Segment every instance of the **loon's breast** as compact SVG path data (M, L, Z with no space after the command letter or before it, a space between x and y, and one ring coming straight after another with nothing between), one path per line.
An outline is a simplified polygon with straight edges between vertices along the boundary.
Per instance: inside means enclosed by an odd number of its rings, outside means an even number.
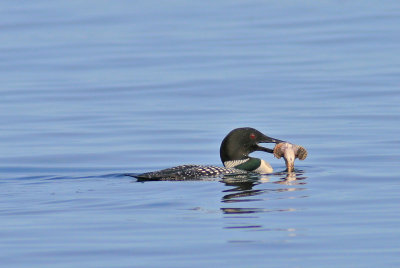
M217 177L227 175L241 175L248 174L247 171L234 168L213 166L205 165L194 165L182 165L153 172L149 172L132 176L139 179L148 180L196 180L207 177L208 178Z

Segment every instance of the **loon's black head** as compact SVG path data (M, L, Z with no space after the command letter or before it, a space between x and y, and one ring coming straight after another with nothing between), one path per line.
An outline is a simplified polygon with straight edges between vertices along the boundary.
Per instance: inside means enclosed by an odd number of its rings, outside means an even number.
M222 162L233 160L239 160L247 158L249 154L255 151L263 151L273 153L274 150L260 146L259 143L280 143L284 141L273 138L267 136L257 130L253 128L246 127L244 128L238 128L233 130L226 136L222 142L220 149L220 156Z

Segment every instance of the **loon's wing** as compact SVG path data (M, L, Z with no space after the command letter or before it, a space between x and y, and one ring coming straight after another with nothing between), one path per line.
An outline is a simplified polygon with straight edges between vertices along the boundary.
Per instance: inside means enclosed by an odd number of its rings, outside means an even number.
M246 171L233 168L229 168L213 166L197 165L182 165L174 167L165 169L157 171L140 174L135 174L129 175L139 179L140 180L197 180L202 178L211 177L216 177L226 175L232 175L247 174Z

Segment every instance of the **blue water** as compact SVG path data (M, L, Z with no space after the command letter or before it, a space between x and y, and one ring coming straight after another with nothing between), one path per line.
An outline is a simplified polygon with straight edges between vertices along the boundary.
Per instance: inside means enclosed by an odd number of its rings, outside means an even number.
M187 1L44 1L3 1L0 5L0 263L2 267L224 267L398 267L400 263L400 179L399 175L400 143L400 3L396 1L227 1L209 2ZM122 174L150 171L185 163L221 165L219 158L219 143L231 129L249 125L270 136L302 145L308 149L308 159L295 162L301 172L290 178L280 172L255 181L239 182L232 181L139 182ZM284 162L260 151L254 155L269 161L276 171L284 170Z

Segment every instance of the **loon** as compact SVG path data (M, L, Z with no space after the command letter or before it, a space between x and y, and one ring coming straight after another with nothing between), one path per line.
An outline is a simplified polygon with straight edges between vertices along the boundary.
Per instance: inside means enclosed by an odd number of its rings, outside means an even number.
M250 157L249 154L255 151L263 151L273 154L274 150L260 146L259 143L274 143L276 144L284 142L278 139L272 138L253 128L248 127L233 129L222 141L220 149L220 157L224 167L205 165L197 165L191 164L178 166L157 171L140 174L126 174L135 177L141 180L195 180L208 177L216 177L228 175L245 175L251 173L267 174L274 172L269 163L259 158Z

